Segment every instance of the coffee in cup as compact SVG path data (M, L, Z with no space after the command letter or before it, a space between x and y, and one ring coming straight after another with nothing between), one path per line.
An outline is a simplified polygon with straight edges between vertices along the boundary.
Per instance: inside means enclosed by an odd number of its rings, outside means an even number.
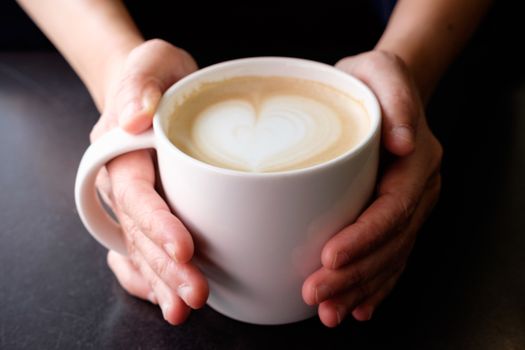
M356 98L344 92L322 83L299 78L276 76L241 76L213 82L204 83L174 102L173 112L169 119L168 137L175 146L193 158L219 167L248 172L275 172L293 170L313 166L333 159L349 151L363 139L370 127L370 122L366 109Z

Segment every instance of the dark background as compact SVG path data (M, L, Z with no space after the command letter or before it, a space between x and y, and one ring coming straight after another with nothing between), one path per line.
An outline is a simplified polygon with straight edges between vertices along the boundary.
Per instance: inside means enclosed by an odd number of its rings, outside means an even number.
M306 57L320 61L333 62L353 52L362 51L370 47L380 34L382 22L383 11L377 8L374 1L325 1L321 4L306 4L302 2L277 1L257 2L210 2L205 5L197 2L182 2L176 5L170 5L165 1L158 0L148 1L125 1L133 17L146 38L161 37L185 49L193 55L201 66L229 59L250 56L273 55ZM0 15L0 45L6 50L52 49L52 45L35 28L30 19L20 10L15 2L8 2Z
M32 160L46 190L20 184L27 176L12 150L19 143L17 134L2 133L2 164L11 161L1 172L2 195L0 206L0 348L146 348L180 347L246 349L278 347L283 342L304 347L343 348L347 347L426 349L525 349L525 214L525 103L524 6L521 1L497 1L475 35L443 78L428 106L429 123L444 146L443 189L440 201L421 232L406 271L395 289L369 323L359 323L348 320L335 330L324 329L316 319L294 325L275 327L252 326L230 320L207 308L194 313L184 326L173 328L164 323L157 308L128 296L122 291L105 266L104 251L83 230L73 208L73 180L78 160L87 142L89 128L98 116L85 90L60 58L47 52L54 49L14 2L3 2L0 8L0 89L20 105L29 102L20 98L24 86L34 87L36 104L43 115L79 109L81 120L42 118L35 130L49 137L45 145L52 151L48 161L56 166L50 168L43 159ZM162 1L147 2L127 1L146 37L162 37L190 51L201 67L231 58L259 55L282 55L308 58L332 64L344 56L372 48L383 27L381 13L367 1L324 1L317 6L275 3L202 5L198 3L168 8ZM9 121L10 112L1 101L0 129L18 125ZM72 128L71 135L56 134L55 128ZM53 171L59 165L63 171L63 179ZM65 102L50 98L50 94L58 94ZM57 243L49 241L48 236L64 240ZM29 205L20 210L11 203ZM17 130L32 130L29 124Z

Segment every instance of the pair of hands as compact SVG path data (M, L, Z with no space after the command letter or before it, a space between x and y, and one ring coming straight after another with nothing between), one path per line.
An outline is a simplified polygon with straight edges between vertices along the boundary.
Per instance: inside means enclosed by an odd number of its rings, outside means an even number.
M307 304L318 305L319 318L327 327L337 326L350 312L356 320L369 320L379 304L391 291L403 270L419 229L438 198L440 187L440 166L442 149L426 123L423 104L409 70L401 59L387 52L372 51L346 58L337 63L336 67L359 78L373 90L381 104L383 116L382 141L386 157L384 169L380 175L374 200L355 222L332 237L324 246L321 256L322 267L307 278L303 285L303 299ZM105 200L113 209L123 228L129 255L125 257L111 251L108 254L108 264L125 290L135 296L160 305L165 319L172 324L180 324L186 319L191 309L201 308L205 303L209 292L206 279L191 261L194 250L191 234L174 215L155 189L154 154L148 151L139 151L124 155L112 161L99 176L98 187ZM176 81L197 69L195 62L186 52L160 40L150 40L131 51L119 72L113 72L103 113L91 134L92 141L117 125L132 133L138 133L150 127L154 112L163 92Z

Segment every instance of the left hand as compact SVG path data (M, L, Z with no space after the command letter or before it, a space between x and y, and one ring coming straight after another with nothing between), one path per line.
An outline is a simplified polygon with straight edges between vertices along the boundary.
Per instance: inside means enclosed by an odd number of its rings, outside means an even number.
M128 252L127 257L110 250L107 258L109 266L124 289L132 295L159 305L166 321L174 325L181 324L188 317L190 310L202 307L206 302L209 290L206 278L192 261L194 246L192 235L171 211L168 205L155 189L155 170L153 153L146 150L127 153L114 159L106 165L107 172L101 171L97 184L100 193L117 217L122 229L122 236ZM118 125L128 132L138 133L148 129L151 125L155 110L164 91L181 78L195 71L198 67L192 57L185 51L159 39L152 39L137 46L128 53L124 60L114 65L117 69L109 74L108 81L111 87L104 96L105 106L103 113L91 134L92 141Z
M403 270L416 238L419 229L438 199L440 188L440 166L442 155L442 147L429 128L425 119L423 103L410 72L404 62L395 55L382 51L372 51L346 58L337 63L336 67L359 78L373 90L381 104L383 118L382 143L390 158L382 174L379 174L376 197L355 222L332 237L323 248L321 257L322 267L309 276L304 283L302 292L304 301L310 305L319 304L318 313L321 320L328 327L335 327L349 314L361 321L370 319L375 309L393 288Z

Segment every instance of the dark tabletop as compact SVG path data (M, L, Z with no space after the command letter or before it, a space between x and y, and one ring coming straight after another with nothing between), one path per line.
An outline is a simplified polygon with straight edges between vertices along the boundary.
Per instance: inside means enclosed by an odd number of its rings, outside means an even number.
M281 348L283 344L297 348L507 349L525 349L525 117L525 84L507 79L496 72L491 74L480 64L473 66L459 63L453 70L456 77L446 79L431 104L429 116L432 127L445 146L443 190L440 202L420 234L407 268L396 288L369 322L359 323L348 319L336 329L326 329L317 318L286 326L256 326L233 321L206 307L193 313L185 324L174 328L165 322L158 307L131 297L122 290L106 265L106 251L89 236L77 216L73 196L74 178L81 155L88 145L88 132L99 116L85 88L63 60L56 53L2 53L0 60L0 349L258 349Z

